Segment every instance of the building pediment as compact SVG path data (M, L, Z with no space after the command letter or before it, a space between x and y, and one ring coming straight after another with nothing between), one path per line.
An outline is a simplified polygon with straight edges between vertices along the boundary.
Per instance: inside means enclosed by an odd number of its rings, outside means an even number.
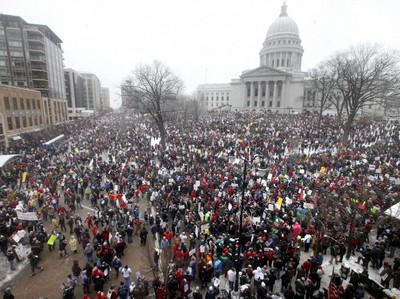
M251 70L247 70L243 72L240 78L244 78L263 77L282 76L291 76L293 75L289 72L279 69L271 67L265 66L264 65L257 68Z

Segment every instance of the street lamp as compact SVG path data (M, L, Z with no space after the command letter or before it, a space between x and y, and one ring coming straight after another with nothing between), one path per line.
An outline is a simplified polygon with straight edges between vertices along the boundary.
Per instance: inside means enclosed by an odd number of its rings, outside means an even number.
M242 245L243 221L243 211L244 209L243 200L245 196L245 192L248 184L246 180L247 172L247 166L250 165L258 164L259 166L257 170L257 176L264 177L267 171L267 169L264 157L260 155L256 155L252 158L249 151L249 157L247 158L241 156L237 157L242 160L244 163L242 178L243 179L242 184L242 192L241 197L239 202L240 206L239 223L239 227L238 250L238 261L236 264L236 281L233 296L239 298L240 293L239 292L239 273L241 269L241 264L240 257ZM233 163L236 161L235 152L232 150L229 155L229 162Z

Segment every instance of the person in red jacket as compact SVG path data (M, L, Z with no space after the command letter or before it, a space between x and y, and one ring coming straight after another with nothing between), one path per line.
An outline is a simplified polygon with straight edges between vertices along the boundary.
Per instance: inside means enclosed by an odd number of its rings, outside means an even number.
M111 286L109 290L108 289L107 298L110 299L116 299L118 298L118 294L114 286Z
M312 266L311 260L310 258L307 260L302 264L305 270L305 278L307 278Z

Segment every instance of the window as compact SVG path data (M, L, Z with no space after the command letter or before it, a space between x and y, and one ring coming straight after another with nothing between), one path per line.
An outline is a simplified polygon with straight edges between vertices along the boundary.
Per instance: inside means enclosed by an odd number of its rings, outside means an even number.
M218 95L217 97L216 95L216 101L220 100L219 99Z
M256 84L254 88L254 89L255 94L254 94L257 98L258 94L258 84Z
M224 96L221 96L221 101L224 101Z
M20 121L20 117L18 116L15 117L16 129L20 129L21 128Z
M287 59L287 67L289 67L289 59Z
M261 107L265 107L265 101L262 101L261 106Z
M15 57L23 57L23 52L21 51L10 51L10 56Z
M279 59L277 59L276 62L276 67L279 67Z
M272 101L269 101L269 107L272 107Z
M262 84L262 97L265 97L266 93L266 84Z
M229 97L228 95L226 100L229 101Z
M281 66L284 67L284 59L282 59L281 62Z
M13 103L13 108L14 112L18 111L17 98L14 98L12 99Z
M282 92L283 84L280 80L277 85L277 96L279 99L282 95Z
M8 42L9 44L9 46L14 47L22 47L22 42L20 41L12 41L12 40Z
M5 108L6 110L10 110L10 102L8 97L4 97Z
M214 99L212 95L211 100L212 102Z
M272 98L273 97L274 89L274 82L270 82L269 91L269 97Z
M250 101L247 101L247 106L250 107Z
M250 84L248 84L246 85L247 89L247 97L250 97L251 92L251 88Z
M258 102L256 101L254 101L254 107L257 107L258 106Z
M8 130L13 130L12 117L7 117Z
M276 107L280 107L280 101L277 101Z

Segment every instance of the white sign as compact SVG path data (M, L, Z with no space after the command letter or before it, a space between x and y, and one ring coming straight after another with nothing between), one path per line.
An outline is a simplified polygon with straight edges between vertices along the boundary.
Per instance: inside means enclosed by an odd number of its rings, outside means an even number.
M304 208L311 209L315 208L313 207L315 206L311 203L305 203L303 204Z
M261 223L261 218L259 217L253 217L253 223L255 224L257 224Z
M209 224L203 224L205 225L201 225L201 231L204 231L209 228Z
M20 212L17 211L17 218L20 220L37 221L38 219L36 212L28 212L24 213Z
M201 220L202 221L204 221L204 213L201 211L198 213Z

